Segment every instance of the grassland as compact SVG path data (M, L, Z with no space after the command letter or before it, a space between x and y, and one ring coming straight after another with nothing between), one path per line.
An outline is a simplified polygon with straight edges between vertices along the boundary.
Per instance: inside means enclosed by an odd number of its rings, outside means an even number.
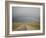
M19 31L30 30L40 30L40 23L36 22L26 23L14 23L16 22L12 23L12 30L15 31Z

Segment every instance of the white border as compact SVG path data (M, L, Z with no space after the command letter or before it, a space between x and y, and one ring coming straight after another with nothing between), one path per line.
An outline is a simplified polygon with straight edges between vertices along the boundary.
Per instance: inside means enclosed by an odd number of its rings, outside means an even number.
M9 14L10 12L10 16L9 21L10 19L9 23L10 21L9 30L9 34L21 34L32 33L43 33L43 6L37 5L27 5L15 4L10 4L10 9ZM40 8L40 30L36 30L26 31L12 31L12 6L17 7L15 6L24 7L33 7Z

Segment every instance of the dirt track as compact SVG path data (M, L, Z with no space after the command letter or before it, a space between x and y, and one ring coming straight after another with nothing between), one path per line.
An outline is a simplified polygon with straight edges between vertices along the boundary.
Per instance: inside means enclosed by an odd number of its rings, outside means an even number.
M14 30L22 31L25 30L31 30L35 28L31 28L33 27L26 24L23 24L21 25Z

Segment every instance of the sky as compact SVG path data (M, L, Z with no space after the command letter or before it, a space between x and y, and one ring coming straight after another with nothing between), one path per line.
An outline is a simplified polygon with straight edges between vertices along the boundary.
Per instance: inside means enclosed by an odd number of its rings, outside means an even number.
M35 21L39 22L40 20L40 8L30 7L12 7L12 16L13 22L30 22Z

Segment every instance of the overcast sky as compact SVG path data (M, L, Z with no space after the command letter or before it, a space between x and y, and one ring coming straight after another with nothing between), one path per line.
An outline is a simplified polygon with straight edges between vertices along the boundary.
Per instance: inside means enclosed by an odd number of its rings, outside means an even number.
M12 14L14 21L18 21L16 20L21 21L29 21L34 20L39 21L40 16L39 18L40 14L40 8L28 7L13 7L12 10Z

